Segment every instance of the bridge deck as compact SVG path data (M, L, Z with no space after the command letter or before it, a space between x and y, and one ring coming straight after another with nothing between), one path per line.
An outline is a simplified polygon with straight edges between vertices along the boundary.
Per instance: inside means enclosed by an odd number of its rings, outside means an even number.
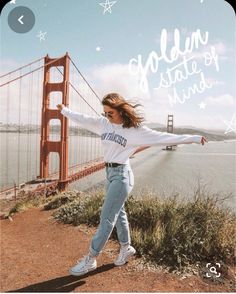
M21 196L46 195L50 194L54 192L58 189L58 184L59 172L51 174L48 178L44 179L38 178L34 180L24 183L20 184L18 188L17 186L7 189L0 192L0 199L10 199L15 198ZM71 183L92 173L104 168L104 163L101 159L97 159L84 164L80 164L73 166L69 168L69 173L68 182Z

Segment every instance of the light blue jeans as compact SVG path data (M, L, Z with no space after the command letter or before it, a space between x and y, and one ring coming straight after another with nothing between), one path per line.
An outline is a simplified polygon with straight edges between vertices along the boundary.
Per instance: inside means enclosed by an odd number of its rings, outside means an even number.
M123 245L130 244L130 234L128 221L124 206L126 200L133 187L134 183L134 177L130 165L121 165L117 167L106 167L107 186L105 200L103 204L101 213L100 218L100 223L96 233L93 238L91 242L90 248L90 252L93 256L97 256L101 253L103 248L108 240L113 230L114 226L116 226L118 239L120 244Z

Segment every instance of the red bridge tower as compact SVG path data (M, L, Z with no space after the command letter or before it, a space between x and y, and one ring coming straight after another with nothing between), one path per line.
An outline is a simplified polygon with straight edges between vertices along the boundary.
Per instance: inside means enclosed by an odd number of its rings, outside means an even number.
M60 166L59 169L59 176L58 189L63 190L67 187L69 179L68 178L68 120L61 114L59 110L55 109L50 109L50 93L56 91L62 92L62 101L61 103L67 106L69 101L69 56L67 52L66 55L59 59L52 59L47 55L45 59L43 91L42 112L41 134L40 149L40 178L46 179L49 175L49 156L50 152L57 152L59 155ZM51 119L59 119L61 123L61 136L60 141L55 142L49 140L49 135L50 127L49 123ZM50 69L56 66L63 67L63 81L60 83L50 83Z

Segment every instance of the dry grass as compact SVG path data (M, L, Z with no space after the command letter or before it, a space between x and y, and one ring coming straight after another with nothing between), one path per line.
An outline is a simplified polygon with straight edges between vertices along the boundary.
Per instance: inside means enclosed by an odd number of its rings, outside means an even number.
M137 250L138 254L155 263L168 266L174 269L180 269L189 265L198 264L209 262L220 262L223 264L233 264L235 255L236 233L236 216L234 212L222 206L223 199L216 195L207 193L202 189L196 192L192 200L185 200L176 195L172 197L161 199L154 195L148 195L143 199L138 199L130 196L126 203L126 209L130 225L132 242ZM99 222L101 208L103 201L104 193L100 191L84 197L80 197L55 211L54 216L57 220L75 225L82 224L97 226ZM113 230L112 238L116 238L116 234Z
M132 243L137 250L138 254L154 264L167 266L173 269L182 269L196 264L200 265L209 262L219 262L225 265L233 264L235 260L236 236L236 216L235 212L224 206L225 200L233 195L222 196L208 192L202 187L197 189L191 199L185 199L178 194L168 197L160 197L151 193L146 194L144 198L135 198L131 195L128 199L125 206L128 216L131 232ZM84 194L77 191L70 191L46 198L42 197L25 199L17 203L9 212L5 217L9 217L16 212L20 212L32 207L43 205L45 209L55 209L53 215L59 221L66 223L75 225L84 224L91 226L95 226L99 225L101 208L104 200L104 191L102 190ZM112 234L112 238L117 238L115 229Z

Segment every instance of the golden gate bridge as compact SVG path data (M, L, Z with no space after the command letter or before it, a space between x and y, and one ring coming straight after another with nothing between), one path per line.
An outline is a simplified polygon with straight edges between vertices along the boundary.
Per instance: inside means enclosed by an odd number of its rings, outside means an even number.
M81 129L78 125L70 121L70 128L66 119L55 106L59 104L70 105L71 109L91 115L100 115L102 111L101 100L69 55L67 53L59 58L49 58L48 55L0 76L1 112L0 126L1 144L1 174L0 197L12 198L21 195L48 195L58 190L65 190L70 183L104 168L100 137L86 130Z
M1 195L15 196L21 191L28 193L47 193L56 189L64 190L69 183L103 168L102 153L100 141L96 135L81 129L71 121L69 129L67 119L61 115L60 111L55 108L57 104L62 103L66 105L70 103L70 107L81 112L92 115L100 115L102 108L99 97L79 70L67 52L65 56L53 59L48 56L39 59L5 74L0 77L1 103L1 154L2 158L1 171Z

